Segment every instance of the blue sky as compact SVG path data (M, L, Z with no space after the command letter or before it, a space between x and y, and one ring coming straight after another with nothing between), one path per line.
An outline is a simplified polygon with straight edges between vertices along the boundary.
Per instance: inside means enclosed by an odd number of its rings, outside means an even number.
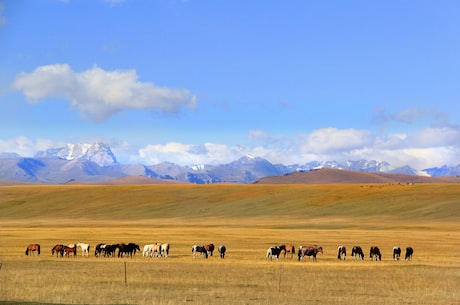
M14 152L31 157L38 151L71 143L89 143L100 141L109 144L120 162L153 164L168 160L182 165L226 163L248 154L265 158L274 163L301 164L314 160L386 160L396 167L406 165L419 169L447 164L456 166L460 161L460 1L304 1L134 0L114 1L0 0L0 152Z

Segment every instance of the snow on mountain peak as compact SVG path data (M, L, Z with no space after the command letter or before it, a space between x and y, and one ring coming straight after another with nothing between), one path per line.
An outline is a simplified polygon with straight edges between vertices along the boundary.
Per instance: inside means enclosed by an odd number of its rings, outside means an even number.
M64 147L51 149L37 153L35 157L56 157L67 160L83 159L91 161L103 167L112 165L117 163L116 159L109 146L103 143L96 142L92 144L68 144Z

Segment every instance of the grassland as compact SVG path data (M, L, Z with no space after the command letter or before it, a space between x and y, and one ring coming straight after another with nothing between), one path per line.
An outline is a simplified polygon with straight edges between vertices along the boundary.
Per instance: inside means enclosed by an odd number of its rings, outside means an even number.
M457 249L460 242L460 186L453 184L427 184L401 185L376 184L370 185L200 185L50 186L0 186L0 300L8 302L34 302L72 304L301 304L363 304L460 304L460 254ZM108 258L82 257L58 258L51 256L51 247L58 243L75 243L79 241L88 242L93 246L97 243L135 242L141 245L158 241L171 243L171 256L167 258L148 258L137 255L132 258ZM278 262L265 260L265 252L269 246L288 242L295 244L321 244L325 249L316 262L308 260L299 262L294 258L281 258ZM356 261L348 257L346 261L337 261L336 254L337 245L361 245L367 255L370 245L378 245L383 252L383 261ZM209 243L226 244L229 253L223 261L217 257L192 259L191 244ZM392 261L391 250L394 245L411 246L415 249L413 262ZM41 256L25 257L25 246L35 241L42 245Z

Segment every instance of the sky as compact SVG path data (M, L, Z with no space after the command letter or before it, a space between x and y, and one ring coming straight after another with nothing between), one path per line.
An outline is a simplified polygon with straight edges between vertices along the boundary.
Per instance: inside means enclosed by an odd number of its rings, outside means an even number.
M329 1L145 0L0 0L0 152L13 152L29 158L39 151L68 144L103 142L109 145L120 163L139 163L150 165L168 161L183 165L228 163L248 154L286 165L320 161L373 160L390 162L395 168L407 165L419 170L436 166L460 164L460 2L445 0Z

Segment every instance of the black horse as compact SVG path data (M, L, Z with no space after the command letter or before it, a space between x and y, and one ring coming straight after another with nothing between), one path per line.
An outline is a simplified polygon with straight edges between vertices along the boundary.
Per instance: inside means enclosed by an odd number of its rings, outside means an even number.
M395 246L394 248L393 246L393 259L399 261L401 254L401 248L399 246Z
M375 256L376 261L377 260L380 260L381 262L381 254L380 250L377 246L374 246L370 247L370 259L373 260Z
M206 260L208 257L208 252L204 245L193 245L192 248L193 258L196 258L196 254L197 252L200 253L205 256Z
M344 246L338 246L338 250L337 259L342 260L342 259L345 260L346 258L346 247Z
M354 246L352 249L351 256L355 258L355 259L359 259L364 260L364 254L362 248L359 246Z
M118 256L118 257L122 257L126 254L127 256L131 257L136 254L137 249L138 250L140 251L140 246L134 243L130 243L128 244L122 244L119 249Z
M278 260L281 252L282 251L280 247L276 246L275 246L268 248L266 255L266 259L268 260L268 259L272 260L274 257L277 261Z
M221 245L219 246L218 247L218 251L220 255L221 258L223 259L225 257L226 249L225 245Z
M114 244L110 245L106 245L104 249L104 256L108 257L112 256L115 257L115 254L116 250L120 248L120 245L118 244Z
M406 248L405 259L406 261L411 260L412 260L412 258L413 252L414 252L412 247L408 247Z

